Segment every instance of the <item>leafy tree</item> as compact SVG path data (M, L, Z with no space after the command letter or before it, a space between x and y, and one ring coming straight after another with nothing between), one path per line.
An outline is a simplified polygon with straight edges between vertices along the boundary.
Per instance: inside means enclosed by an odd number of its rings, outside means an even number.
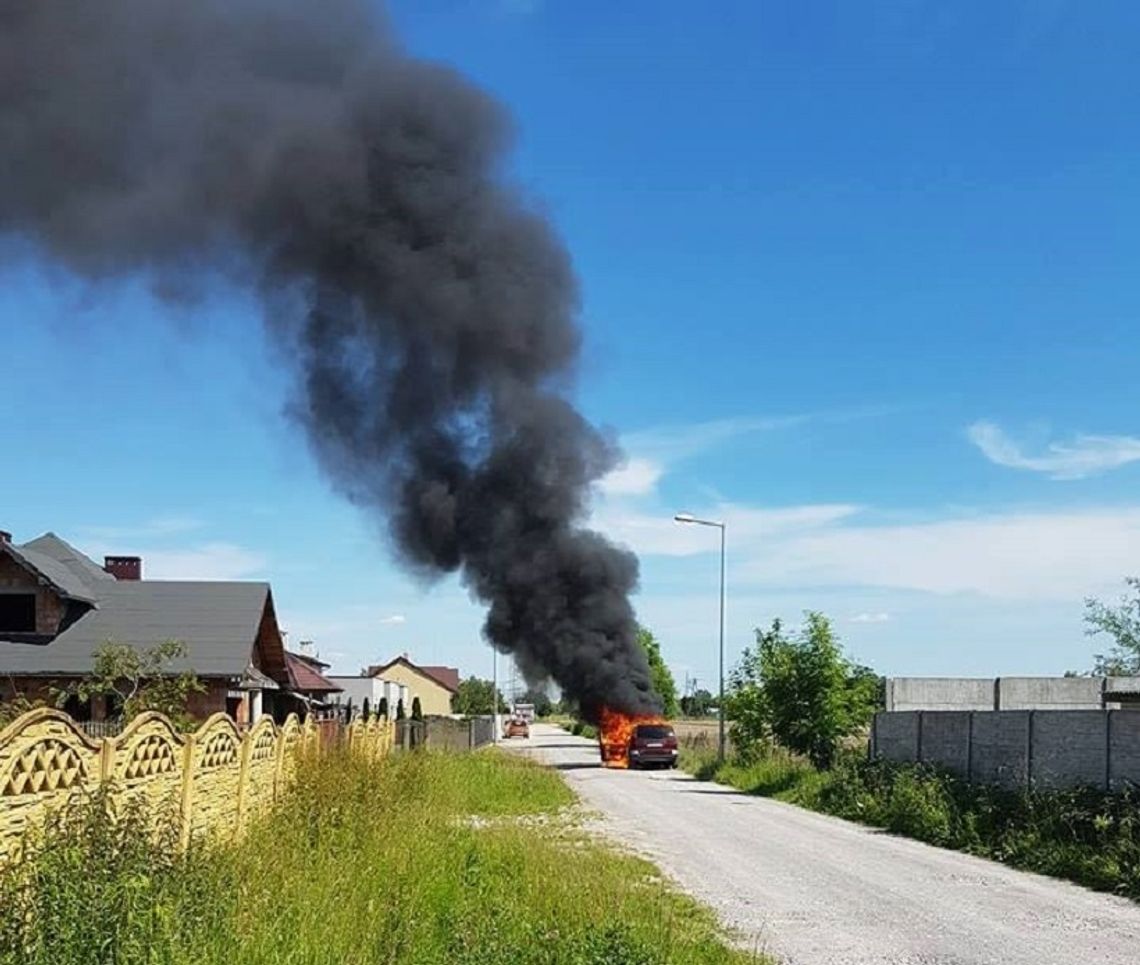
M347 701L345 707L345 724L351 724L353 719L353 704L351 696Z
M367 696L363 698L361 715L364 722L367 723L370 716L370 702Z
M496 694L498 701L498 713L508 712L509 708L501 693L496 691L492 681L471 676L460 682L457 693L452 696L451 704L453 713L468 716L492 714Z
M1125 583L1134 595L1122 597L1118 606L1109 606L1098 600L1090 598L1085 601L1085 617L1086 633L1089 637L1106 634L1113 639L1113 648L1106 654L1095 654L1094 674L1098 676L1123 676L1140 675L1140 577L1127 577Z
M397 700L396 717L397 721L406 719L406 716L403 699L401 698Z
M807 612L805 626L792 638L785 636L780 620L774 620L769 630L756 630L756 646L746 649L740 663L731 674L732 692L726 708L733 721L732 740L746 755L753 752L770 737L793 751L807 755L816 767L830 767L842 739L866 724L873 715L879 691L878 678L866 668L856 667L844 656L828 619L818 612Z
M0 730L24 714L34 709L45 706L42 700L30 700L24 694L17 693L6 699L0 699Z
M389 706L387 698L388 697L382 696L378 702L377 711L377 716L382 720L387 720L389 717Z
M145 711L160 711L182 729L189 729L194 723L187 711L187 704L192 694L205 692L205 686L191 670L174 671L171 664L187 656L186 644L177 640L167 640L153 647L141 650L129 645L108 642L95 649L92 670L87 676L55 692L57 706L63 707L72 696L83 702L98 696L121 707L124 720L129 720Z
M675 717L678 712L678 706L675 683L671 673L662 656L659 643L649 629L638 626L638 642L646 654L649 663L652 689L661 699L665 717Z
M546 691L540 688L530 688L520 697L518 702L533 704L536 717L549 717L553 710L553 705L549 696Z
M418 695L413 698L412 705L411 716L412 720L423 721L422 705Z
M693 694L681 698L680 705L683 715L691 717L701 717L708 716L715 705L715 699L712 693L706 689L696 689Z

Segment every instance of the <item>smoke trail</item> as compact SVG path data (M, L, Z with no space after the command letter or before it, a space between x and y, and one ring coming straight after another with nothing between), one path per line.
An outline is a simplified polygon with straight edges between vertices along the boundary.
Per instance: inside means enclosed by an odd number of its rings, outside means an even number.
M141 272L177 285L203 269L233 274L262 291L272 336L296 356L299 383L297 407L322 466L338 489L386 517L402 562L425 574L455 571L487 608L486 635L533 680L549 677L589 709L603 702L631 712L653 709L647 664L636 643L629 594L638 580L636 559L580 526L590 485L615 464L616 451L564 398L578 353L577 292L568 256L548 224L506 187L498 169L511 137L500 107L451 70L404 55L383 20L359 0L0 0L0 231L31 239L46 256L91 279Z

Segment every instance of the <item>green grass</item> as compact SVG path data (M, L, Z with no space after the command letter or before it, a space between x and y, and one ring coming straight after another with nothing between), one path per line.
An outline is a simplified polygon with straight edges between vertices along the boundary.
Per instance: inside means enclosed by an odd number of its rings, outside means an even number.
M758 960L728 947L709 912L668 888L651 864L605 848L576 829L564 810L574 798L558 774L508 754L491 752L461 755L415 753L369 764L337 753L310 762L284 804L235 845L197 846L183 856L171 849L169 824L153 839L143 832L148 816L137 811L109 821L105 799L92 797L48 830L39 855L0 871L0 962L4 965L266 963L286 965L369 965L386 962L455 965L652 965L659 963L732 963Z
M965 782L927 766L870 761L860 753L845 753L831 771L819 771L806 761L779 748L771 748L749 760L731 759L718 768L714 752L685 749L681 765L702 779L713 780L753 793L873 826L937 845L1001 861L1019 868L1066 879L1100 890L1140 900L1140 799L1135 792L1109 793L1087 788L1061 791L1013 792Z

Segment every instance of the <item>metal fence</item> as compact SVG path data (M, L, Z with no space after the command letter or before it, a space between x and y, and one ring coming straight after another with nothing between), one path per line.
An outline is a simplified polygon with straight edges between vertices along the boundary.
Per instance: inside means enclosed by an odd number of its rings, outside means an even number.
M122 733L124 726L122 719L107 719L109 720L79 722L78 726L87 736L95 739L115 737Z

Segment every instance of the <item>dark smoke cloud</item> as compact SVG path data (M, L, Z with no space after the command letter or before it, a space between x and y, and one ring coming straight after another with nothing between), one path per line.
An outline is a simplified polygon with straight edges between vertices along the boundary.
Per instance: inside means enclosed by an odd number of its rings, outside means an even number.
M653 709L647 664L637 645L629 594L638 580L636 558L580 526L590 485L614 465L617 453L564 398L578 353L577 291L568 256L548 224L507 187L499 169L511 132L499 106L451 70L406 56L375 12L353 0L0 0L0 232L27 237L48 257L88 279L144 273L179 288L201 270L225 272L261 290L274 339L297 357L298 409L320 462L338 488L386 518L402 562L425 575L454 571L488 608L486 635L533 680L550 677L588 709L604 702L632 711Z

